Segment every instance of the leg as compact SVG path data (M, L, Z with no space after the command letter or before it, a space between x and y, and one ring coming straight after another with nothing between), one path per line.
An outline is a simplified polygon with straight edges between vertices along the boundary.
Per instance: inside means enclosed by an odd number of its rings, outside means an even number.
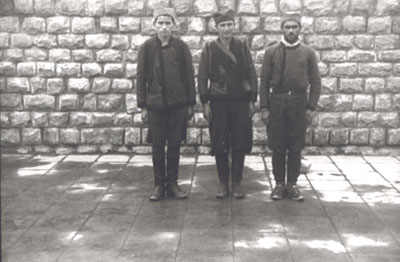
M282 151L274 150L272 154L272 165L273 173L276 184L276 185L271 194L271 198L275 200L279 200L283 198L286 190L285 186L286 160L286 151Z
M216 198L225 198L228 196L229 188L229 165L228 154L226 153L224 154L216 155L215 158L216 159L217 171L220 185L218 191L216 195Z
M232 152L232 189L233 197L236 199L240 199L244 198L244 195L241 188L241 184L243 172L245 157L245 153L242 151L236 151L236 150Z
M149 111L149 125L151 126L152 134L150 134L152 138L152 154L154 177L154 182L155 186L153 194L150 196L150 200L157 201L164 198L165 192L165 158L166 132L167 129L164 113Z

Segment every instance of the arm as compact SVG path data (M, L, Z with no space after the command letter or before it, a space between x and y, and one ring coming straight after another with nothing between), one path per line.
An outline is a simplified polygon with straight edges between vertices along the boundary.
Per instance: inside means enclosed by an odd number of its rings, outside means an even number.
M138 54L137 67L136 87L137 103L139 108L145 108L146 106L147 85L146 80L146 50L145 43L140 46Z
M187 44L185 42L184 44L184 53L186 68L186 75L188 87L188 105L193 106L196 104L195 95L196 91L195 90L194 71L194 69L192 60L192 56L189 48Z
M316 107L320 96L321 88L321 80L319 72L318 63L317 58L315 52L311 50L309 57L309 62L308 75L310 83L310 87L309 98L308 102L307 109L311 110L315 110Z
M271 65L271 60L272 58L271 53L269 49L267 49L264 54L263 62L261 71L260 80L260 109L269 109L269 104L270 84L271 74L272 70Z
M207 44L206 46L202 51L200 59L199 67L198 72L198 89L200 97L201 103L204 104L208 102L209 102L208 80L209 78L208 68L209 60L208 55Z
M250 50L247 44L245 44L245 58L247 62L248 68L247 67L249 79L249 83L252 89L250 99L253 103L257 101L258 87L257 75L256 72L255 67Z

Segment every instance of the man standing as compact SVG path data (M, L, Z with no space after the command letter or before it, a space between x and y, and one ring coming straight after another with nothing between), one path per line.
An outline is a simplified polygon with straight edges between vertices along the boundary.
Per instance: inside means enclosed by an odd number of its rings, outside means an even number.
M187 121L192 118L195 101L194 73L191 54L188 45L181 40L172 36L172 30L177 22L174 10L170 8L154 10L154 24L157 35L144 42L139 48L137 67L137 102L142 111L142 121L149 124L149 132L148 137L152 144L152 153L155 189L149 200L157 201L165 197L165 192L170 196L183 200L189 196L179 188L177 183L179 167L180 147L186 135ZM165 158L165 147L167 143L167 153Z
M301 17L297 14L288 14L283 17L281 25L283 36L281 41L267 48L265 52L261 74L260 95L260 107L262 111L262 118L267 124L268 144L272 152L272 163L273 173L276 184L270 197L275 200L283 199L287 191L289 198L298 201L304 200L296 184L300 173L301 161L301 151L305 144L305 138L307 123L311 122L319 99L321 88L321 79L319 73L317 58L314 50L300 42L299 36L301 29Z
M213 15L219 36L216 40L206 44L201 55L198 76L198 86L205 119L209 121L209 129L211 141L211 154L215 156L220 185L216 198L226 198L229 193L229 150L232 152L231 170L232 188L233 197L237 199L244 198L241 185L245 154L250 152L252 147L252 117L255 111L254 103L257 97L257 78L254 65L249 48L244 41L233 37L233 32L235 27L234 14L232 9L222 13L218 12Z

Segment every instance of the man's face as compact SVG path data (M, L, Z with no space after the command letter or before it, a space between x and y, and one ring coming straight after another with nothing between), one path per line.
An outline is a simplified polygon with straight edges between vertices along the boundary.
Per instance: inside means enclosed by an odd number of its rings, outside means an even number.
M218 24L217 27L216 27L219 34L219 37L222 38L228 39L232 37L233 37L233 32L235 27L235 23L232 21L223 21Z
M296 21L292 21L291 20L287 21L283 24L282 29L285 39L290 43L292 43L298 40L298 39L300 32L301 29L299 25Z
M155 22L155 27L157 34L159 38L167 38L171 37L172 33L172 28L174 24L172 17L165 15L164 15L157 17L157 18Z

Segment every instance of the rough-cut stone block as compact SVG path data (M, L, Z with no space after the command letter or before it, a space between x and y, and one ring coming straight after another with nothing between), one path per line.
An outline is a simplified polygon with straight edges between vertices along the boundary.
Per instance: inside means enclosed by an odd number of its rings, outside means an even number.
M340 94L338 95L334 95L334 111L341 112L351 110L352 106L353 100L351 95Z
M141 19L141 33L145 35L152 35L156 34L156 32L155 28L153 24L153 18L148 18L146 17ZM175 25L173 29L177 30L176 29L177 25L176 27Z
M43 61L47 60L48 55L48 51L44 49L34 47L30 49L25 49L24 52L26 60L27 61Z
M206 22L204 18L196 17L189 17L188 20L187 25L188 29L187 27L188 34L193 35L203 35L206 31Z
M31 126L31 119L30 112L11 112L10 114L10 118L11 126L14 127L18 127Z
M378 51L378 61L385 62L395 62L400 61L400 50L391 50L389 51Z
M126 32L133 33L138 33L140 30L140 18L132 17L119 17L119 31L121 32L128 33Z
M318 0L303 0L304 8L304 10L303 10L305 14L309 14L315 16L324 16L330 14L330 13L333 9L333 7L334 1Z
M191 128L191 127L187 129L186 141L186 145L200 145L201 143L201 130L197 128Z
M137 106L137 104L136 95L127 93L125 99L125 103L126 111L129 113L134 113L139 112L140 109Z
M258 17L241 17L241 31L244 33L260 33L261 31L260 26L261 28L261 19Z
M79 96L76 94L64 94L59 96L59 109L64 111L77 110L79 109Z
M55 105L55 100L54 96L43 94L39 94L37 95L26 95L23 97L25 109L38 110L49 110L54 109Z
M330 78L324 77L326 78L322 78L321 85L322 86L321 91L322 94L335 93L338 87L338 85L337 78Z
M37 70L38 76L49 77L55 76L55 63L49 62L39 62L35 65L37 66Z
M85 40L83 35L68 34L64 34L62 35L58 35L58 43L60 47L68 48L73 49L79 48L83 48Z
M40 144L42 139L41 138L41 132L39 128L23 128L22 131L22 139L23 143L29 145L36 144Z
M330 64L330 75L333 76L345 77L348 76L356 76L357 74L357 64L355 63L334 63Z
M340 125L340 119L341 115L342 114L334 112L336 113L328 112L330 113L320 112L318 115L319 126L324 127L339 127Z
M134 49L139 49L139 46L145 42L146 40L150 38L149 36L135 35L133 37L132 35L131 44L131 48Z
M104 50L97 51L96 54L97 62L120 62L122 58L122 56L121 51L117 50L109 49L102 49Z
M10 35L11 34L7 33L0 32L0 48L5 48L9 47L10 43L9 44Z
M137 127L133 128L125 128L125 144L128 145L141 145L141 129Z
M95 126L109 126L113 124L113 121L114 113L104 113L95 112L92 116L92 125Z
M68 17L57 16L55 17L51 17L47 18L47 32L50 33L58 33L56 34L63 33L69 33L70 31L70 18Z
M137 73L137 64L126 64L126 77L128 78L132 78L136 77Z
M49 122L48 121L48 116L46 112L32 112L31 116L32 122L32 126L35 127L44 127L48 126Z
M104 13L104 0L89 0L91 1L87 1L87 14L90 16L102 16Z
M26 48L32 46L33 42L31 35L20 33L16 34L11 34L11 46L19 48Z
M90 84L89 79L85 78L70 78L68 81L68 90L73 92L84 93L89 92L90 88Z
M56 68L57 76L66 77L79 76L81 72L81 65L78 63L59 63L61 64L57 64Z
M124 129L122 128L92 128L88 129L82 129L81 134L81 139L82 143L87 144L104 144L121 145L123 141L123 137Z
M262 15L271 14L276 14L278 10L274 0L260 0L259 3L260 14Z
M357 125L357 113L355 112L345 112L341 114L341 124L345 127L356 127Z
M4 54L5 60L19 62L17 61L22 61L24 60L23 55L23 50L21 49L15 48L5 49Z
M71 112L70 115L70 125L75 127L86 126L90 124L91 118L91 113L85 112Z
M268 33L280 33L281 31L281 19L280 17L268 16L266 16L264 22L264 31Z
M108 14L121 14L126 13L127 9L127 0L108 0L104 2L105 9L105 13Z
M111 48L115 49L124 50L128 49L130 44L129 43L129 37L126 35L113 35L111 39Z
M49 52L49 59L50 61L59 62L66 62L71 61L71 57L70 50L68 49L51 49Z
M53 94L51 95L57 94L61 94L64 90L64 83L62 78L50 78L48 79L47 80L47 90L48 94Z
M17 32L19 31L19 27L20 25L18 17L14 16L6 16L4 17L0 17L0 32Z
M12 145L19 144L21 141L19 130L20 129L6 129L2 128L1 131L1 145Z
M65 127L68 125L68 121L69 113L65 112L50 112L49 115L49 125L55 127Z
M389 129L388 131L387 144L393 146L400 146L400 129Z
M373 108L373 96L368 94L355 94L354 97L352 110L360 111L363 110L372 110Z
M394 64L393 73L395 75L400 75L400 63L396 64Z
M74 17L72 20L72 33L79 33L77 34L86 33L94 33L96 29L95 20L94 18L88 17Z
M94 153L98 152L98 147L96 146L83 145L79 145L77 149L77 152L81 154L87 154Z
M36 74L36 64L33 62L22 62L24 63L19 63L17 66L17 74L20 76L32 76Z
M343 18L342 26L345 33L362 33L366 31L367 26L366 22L366 18L361 16L347 16Z
M257 13L257 8L254 1L250 0L239 0L239 2L237 10L237 14L240 15L256 15Z
M376 60L376 54L374 51L356 50L349 50L347 54L347 60L351 62L372 62Z
M10 127L10 120L8 112L0 112L0 126L4 128L5 127Z
M115 79L112 81L112 85L111 87L114 92L131 92L132 90L133 85L131 80L127 79Z
M105 93L109 91L111 86L111 79L105 78L95 78L93 81L92 91L95 93Z
M17 110L22 109L22 96L19 94L3 94L5 93L1 94L0 98L1 104L0 102L1 108L2 109L7 109L7 110L11 109L15 109Z
M88 34L90 35L85 35L85 42L87 47L90 48L98 49L103 48L107 48L110 44L110 36L107 34Z
M82 74L84 77L88 77L97 76L102 74L102 70L101 66L97 63L84 63L86 64L82 64Z
M400 34L400 16L396 16L398 17L392 17L392 32L390 33L396 34Z
M400 77L390 77L388 78L387 79L387 90L390 91L394 93L400 93Z
M369 129L365 129L365 128L363 129L354 129L350 130L350 144L357 145L367 145L369 140Z
M319 50L326 50L333 49L334 47L334 40L333 36L321 35L310 35L305 37L306 41L311 47L316 49Z
M7 83L7 90L10 92L22 92L22 93L31 91L30 90L30 84L28 78L18 77L14 77L12 78L8 78Z
M128 3L128 15L132 15L136 16L141 15L146 12L145 11L146 1L144 0L129 0ZM178 11L178 10L175 6L175 10Z
M353 47L354 37L353 35L338 35L334 37L334 45L336 49L350 49Z
M330 132L330 144L333 145L345 145L349 144L349 130L347 129L335 129Z
M392 94L376 94L375 97L375 111L387 111L391 109L392 109Z
M100 29L104 32L114 32L118 31L118 25L117 18L115 17L101 17L100 20Z
M340 79L339 90L340 92L349 93L358 93L363 91L363 79L361 78L342 78Z
M400 47L400 36L398 35L380 35L375 37L375 48L379 50L384 50L399 49Z
M46 21L44 18L38 17L25 17L22 24L22 27L25 32L32 34L42 33L46 31Z
M382 126L388 128L394 128L399 127L400 120L398 112L388 112L386 113L381 113L380 126Z
M376 6L376 10L375 14L380 16L381 15L400 15L400 2L397 0L377 0Z
M330 95L326 95L322 94L319 99L318 106L318 108L322 111L332 111L334 108L335 101L334 100L334 96Z
M73 61L78 62L84 62L82 63L93 62L94 60L94 56L92 50L86 49L80 49L76 50L72 50L72 57Z
M213 0L194 0L193 6L194 4L194 10L197 15L203 17L210 17L217 9L218 11L218 7L215 1Z
M360 112L358 115L358 126L361 127L377 127L379 124L380 117L380 113L372 112Z
M368 28L367 32L371 34L387 34L391 32L391 26L392 22L390 17L369 17L368 22Z
M300 0L282 0L280 1L279 2L279 8L281 11L282 12L298 12L301 10L302 4Z
M313 144L316 145L327 145L329 142L329 129L324 129L320 128L315 130L314 129L313 140Z
M56 2L53 0L35 0L34 2L34 6L35 12L39 15L54 15L56 12Z
M351 8L350 10L351 14L356 15L372 14L374 9L374 5L373 1L375 0L351 0Z
M64 144L79 144L80 140L80 133L78 129L74 128L68 128L64 129L60 129L60 134L61 142Z
M358 71L360 76L364 76L368 77L375 76L388 76L391 74L392 68L392 64L388 63L360 63L358 66Z
M371 128L370 131L369 144L372 146L381 146L385 145L386 137L386 130L382 128Z
M86 0L76 0L72 1L68 0L57 0L57 10L59 14L72 15L85 15L86 13Z
M385 87L385 80L381 78L367 78L365 81L365 91L369 93L371 92L374 93L383 92Z
M30 79L30 84L32 93L42 93L46 92L46 78L38 77L34 77Z
M315 32L321 34L335 34L339 33L341 29L341 25L339 19L336 17L320 17L315 20Z
M332 50L330 51L323 51L321 56L321 60L325 62L337 62L346 61L346 51L336 50Z
M0 61L0 75L3 76L11 76L15 75L16 71L16 65L14 63L10 62L4 62Z
M103 73L105 76L110 77L122 77L124 73L124 69L122 64L105 64L104 66Z
M105 111L118 111L122 109L123 103L123 95L119 94L109 94L105 95L99 95L98 98L98 110Z

